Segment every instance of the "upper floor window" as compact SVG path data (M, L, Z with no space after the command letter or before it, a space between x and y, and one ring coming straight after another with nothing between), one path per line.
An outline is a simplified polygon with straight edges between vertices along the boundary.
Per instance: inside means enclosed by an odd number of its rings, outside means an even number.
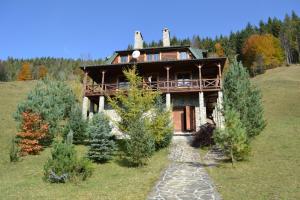
M183 59L187 59L188 57L187 52L180 52L180 59L182 60Z
M159 55L160 54L147 54L147 61L159 61L159 57L160 59Z
M128 61L128 56L121 56L120 58L120 62L123 63L127 63Z

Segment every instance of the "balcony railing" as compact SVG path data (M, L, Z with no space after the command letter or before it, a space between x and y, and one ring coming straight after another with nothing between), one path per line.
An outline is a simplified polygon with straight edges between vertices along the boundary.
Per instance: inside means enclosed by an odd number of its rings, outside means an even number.
M185 92L208 91L215 91L220 90L220 79L216 78L217 79L202 79L200 84L200 79L189 79L175 80L165 81L145 82L140 86L151 90L157 90L163 92L163 93L168 92ZM126 90L127 89L129 85L124 83L119 83L121 84L114 83L116 84L106 84L100 85L96 84L92 85L86 85L85 91L85 95L87 96L108 95L112 95L118 91Z

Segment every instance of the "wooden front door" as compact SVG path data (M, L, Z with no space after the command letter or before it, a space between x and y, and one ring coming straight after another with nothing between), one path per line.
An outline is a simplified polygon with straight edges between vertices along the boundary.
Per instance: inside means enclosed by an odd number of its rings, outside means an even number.
M183 132L188 131L186 132L191 132L195 131L195 107L193 106L186 106L184 107L174 107L173 110L173 117L174 131L177 132Z
M184 107L174 107L173 110L173 117L174 131L177 132L182 132L184 131L184 127L185 111Z

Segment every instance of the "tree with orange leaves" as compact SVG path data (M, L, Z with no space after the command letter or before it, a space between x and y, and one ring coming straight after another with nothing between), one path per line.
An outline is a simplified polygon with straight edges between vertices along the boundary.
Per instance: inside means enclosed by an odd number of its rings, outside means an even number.
M42 149L40 142L43 138L47 137L48 131L49 128L48 123L44 122L42 118L39 114L27 111L22 113L22 121L21 130L18 134L17 132L17 137L19 138L19 142L18 143L20 148L20 152L21 156L23 156L29 154L38 154Z
M224 50L221 44L219 42L214 45L216 53L219 57L224 57L225 55Z
M243 56L243 63L249 68L252 73L259 67L262 67L266 69L276 67L280 65L284 60L284 56L283 51L280 45L280 41L276 38L270 34L266 34L262 35L254 34L249 37L245 42L242 50ZM264 65L262 66L257 66L259 65Z
M41 65L39 68L38 74L38 78L41 79L45 78L48 72L48 71L45 65Z
M29 63L23 63L22 66L21 70L19 71L18 78L17 80L21 81L32 80L32 74Z

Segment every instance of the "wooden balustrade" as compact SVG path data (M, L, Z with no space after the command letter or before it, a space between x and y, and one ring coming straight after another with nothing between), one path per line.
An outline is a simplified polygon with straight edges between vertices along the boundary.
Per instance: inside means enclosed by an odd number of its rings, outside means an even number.
M200 80L198 79L191 79L177 80L165 81L145 82L140 86L146 88L153 90L158 90L164 93L165 92L169 91L170 92L186 92L209 91L215 91L220 90L220 79L216 78L214 79L202 79L201 82L201 86L200 84ZM129 87L128 86L123 84L119 85L116 83L112 84L108 84L100 85L94 84L96 85L86 85L85 92L86 96L111 95L113 95L113 94L118 91L125 90Z

